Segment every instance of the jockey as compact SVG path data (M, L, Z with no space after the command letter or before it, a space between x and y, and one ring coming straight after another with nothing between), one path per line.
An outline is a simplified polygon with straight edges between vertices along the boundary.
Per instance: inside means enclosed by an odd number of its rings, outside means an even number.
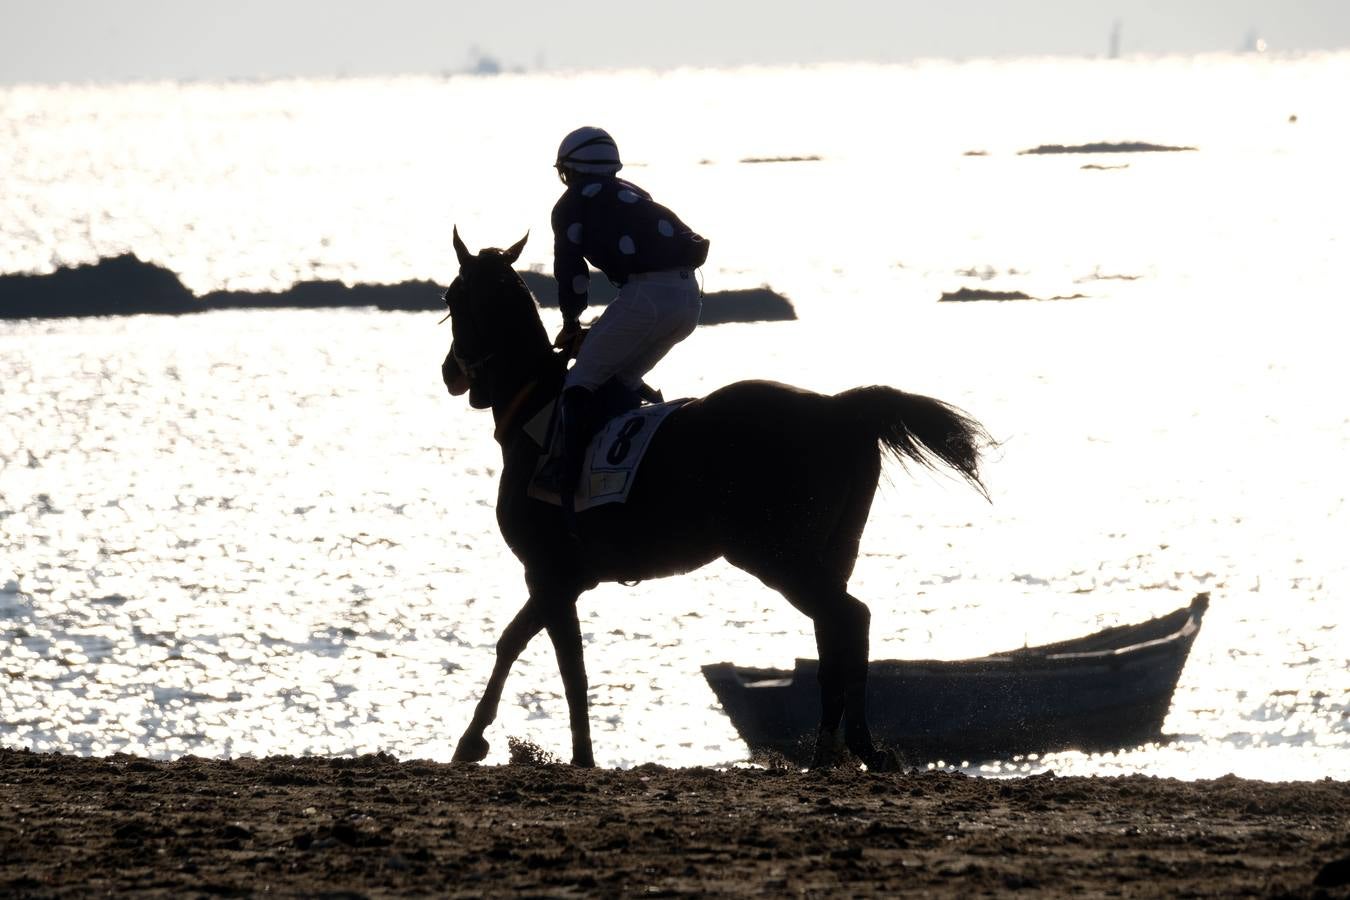
M620 288L617 295L587 333L574 365L567 374L561 399L562 458L557 483L570 528L574 528L572 500L585 448L595 424L595 392L612 377L636 392L642 387L642 377L696 327L701 309L701 297L694 271L706 261L709 243L638 186L615 176L622 166L616 142L604 129L583 126L567 135L559 147L555 167L566 189L551 213L554 236L554 269L563 324L554 344L558 347L574 347L581 335L580 316L588 302L589 262Z

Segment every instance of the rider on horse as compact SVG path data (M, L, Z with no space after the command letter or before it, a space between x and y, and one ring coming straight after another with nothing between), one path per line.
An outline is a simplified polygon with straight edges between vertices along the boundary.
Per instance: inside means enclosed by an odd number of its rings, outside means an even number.
M620 288L617 296L587 332L576 360L566 377L560 405L562 455L555 481L569 520L585 447L596 425L596 391L611 379L640 394L643 376L696 327L702 303L694 271L706 261L709 243L638 186L615 175L623 167L615 141L604 129L583 126L567 135L559 147L555 167L566 188L550 216L554 235L554 269L563 324L554 345L572 349L581 337L580 316L588 302L589 262Z

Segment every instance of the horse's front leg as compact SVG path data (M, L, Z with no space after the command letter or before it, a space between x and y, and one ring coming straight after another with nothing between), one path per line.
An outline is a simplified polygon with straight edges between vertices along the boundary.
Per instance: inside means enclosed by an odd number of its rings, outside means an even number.
M572 764L581 767L595 766L589 724L588 683L575 597L569 601L552 606L547 613L546 626L555 650L569 711L569 717L573 748Z
M458 743L453 759L462 762L479 762L487 756L489 745L484 736L485 729L495 720L504 684L512 666L529 642L544 626L544 619L539 605L532 597L522 608L503 632L497 644L495 665L470 724Z

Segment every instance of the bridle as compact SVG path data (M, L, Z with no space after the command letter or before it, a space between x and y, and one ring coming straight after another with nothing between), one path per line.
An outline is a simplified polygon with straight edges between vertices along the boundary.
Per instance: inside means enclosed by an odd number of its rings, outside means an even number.
M443 298L449 310L442 322L454 315L462 316L462 323L476 335L483 335L478 307L483 302L490 303L504 291L510 289L512 280L528 295L528 288L522 283L518 274L508 264L502 272L489 270L483 279L477 271L471 280L462 261L460 272L444 293ZM519 424L520 417L541 384L541 379L537 377L525 382L508 401L494 404L497 422L494 437L505 446L508 434ZM465 358L458 349L456 340L452 340L448 355L472 389L487 368L505 354L500 346L472 358ZM455 314L451 294L463 295L471 293L468 302L463 304L459 312Z
M453 340L449 352L451 357L471 384L482 369L498 355L497 351L489 352L472 360L467 360L460 356L456 349L456 345Z
M457 351L457 343L452 339L449 354L471 385L486 366L498 356L498 350L489 351L472 359L466 359ZM471 306L464 311L475 332L481 332L474 316L470 311ZM468 290L469 282L462 270L458 278L463 290ZM450 304L449 295L454 286L453 282L446 290L443 298L449 308ZM499 286L505 283L505 277L498 277L492 286ZM446 317L439 321L443 324L453 313L448 311Z

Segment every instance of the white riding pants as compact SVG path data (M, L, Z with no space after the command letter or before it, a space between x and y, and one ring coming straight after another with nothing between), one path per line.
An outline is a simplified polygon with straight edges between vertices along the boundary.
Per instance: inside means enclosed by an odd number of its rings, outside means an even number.
M672 270L634 275L620 289L617 295L589 331L576 361L566 376L565 387L582 387L594 391L613 376L630 388L637 388L645 375L678 343L694 331L701 311L701 299L694 270Z

